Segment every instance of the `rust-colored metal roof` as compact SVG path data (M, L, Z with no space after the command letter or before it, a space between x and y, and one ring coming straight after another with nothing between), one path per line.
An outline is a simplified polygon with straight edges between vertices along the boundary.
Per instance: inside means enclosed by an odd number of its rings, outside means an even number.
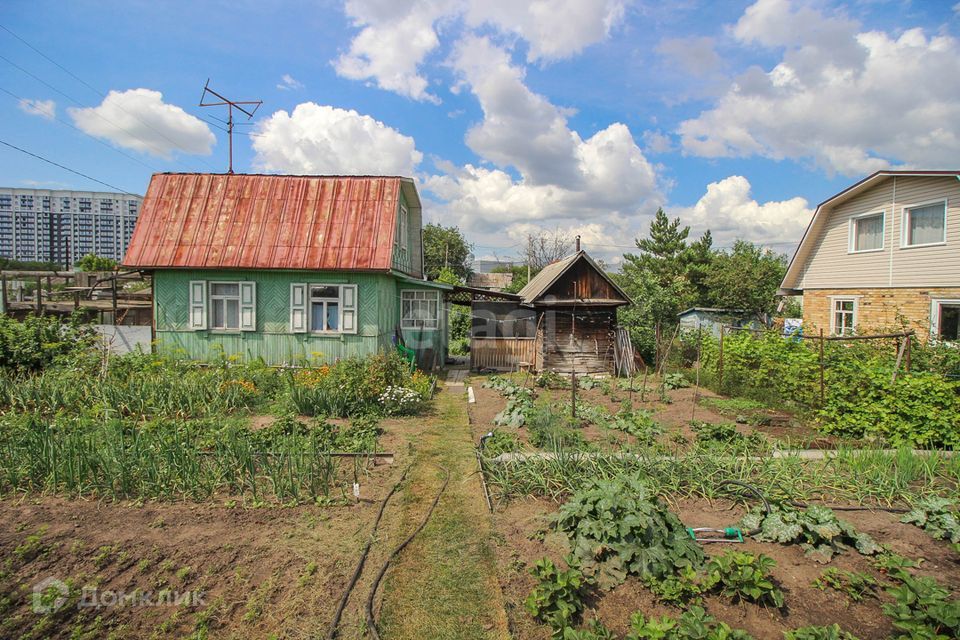
M304 176L231 174L163 174L152 176L123 265L134 268L240 268L330 270L390 270L392 259L394 230L401 188L407 189L407 203L419 207L412 180L400 177Z

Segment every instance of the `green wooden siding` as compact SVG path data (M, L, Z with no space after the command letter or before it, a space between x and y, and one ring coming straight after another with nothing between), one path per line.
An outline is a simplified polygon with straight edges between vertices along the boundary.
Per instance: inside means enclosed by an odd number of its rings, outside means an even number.
M379 290L393 287L393 276L377 274L301 272L293 271L263 271L178 270L155 272L154 289L157 349L161 352L202 360L218 357L221 350L226 356L239 355L247 359L261 357L270 364L296 363L305 359L321 362L331 362L339 358L376 352L388 345L394 321L380 316ZM299 283L356 284L358 301L358 334L319 335L308 333L291 334L289 327L290 301L290 284ZM187 328L188 313L189 282L194 280L219 281L253 281L257 282L256 303L256 331L232 332L210 330L192 331Z
M400 290L432 287L397 279L394 275L353 273L250 270L161 270L154 274L154 306L158 352L191 359L206 360L235 355L248 359L261 358L273 365L312 362L330 362L349 356L370 354L393 348L393 336L400 322L399 309ZM358 312L357 334L320 335L308 333L291 333L289 327L291 283L357 284ZM256 281L256 331L188 330L189 283L196 280L215 281ZM428 367L442 363L446 353L446 317L440 331L426 331L404 336L409 345L421 352L421 366ZM435 355L431 363L422 357L429 348Z

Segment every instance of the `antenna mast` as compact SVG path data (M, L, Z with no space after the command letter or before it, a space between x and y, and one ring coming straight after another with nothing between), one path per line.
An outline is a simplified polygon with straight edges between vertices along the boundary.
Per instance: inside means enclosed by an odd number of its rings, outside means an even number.
M228 173L233 175L233 128L234 124L233 113L233 109L235 108L248 116L248 120L253 117L260 105L262 105L262 101L233 101L226 98L209 87L209 77L204 87L199 107L224 106L228 106L228 114L227 129L229 141L229 168ZM204 102L208 94L218 98L221 102ZM252 111L247 109L242 105L254 105Z

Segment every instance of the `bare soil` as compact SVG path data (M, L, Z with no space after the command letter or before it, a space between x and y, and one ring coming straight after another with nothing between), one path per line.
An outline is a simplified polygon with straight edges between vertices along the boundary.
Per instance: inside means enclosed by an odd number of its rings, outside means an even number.
M855 603L839 592L819 589L811 584L830 566L872 574L884 587L891 584L884 575L873 567L868 558L851 549L834 557L830 564L821 564L806 556L799 546L757 542L748 538L744 544L707 544L704 549L708 556L722 553L731 548L769 555L778 564L772 573L785 594L786 606L783 610L743 602L738 603L713 595L704 598L704 608L712 615L733 627L744 629L758 639L781 638L783 631L807 625L828 625L834 622L863 640L889 638L894 631L880 605L892 599L880 589L877 598ZM552 531L549 520L559 505L543 499L525 499L498 506L494 519L496 531L499 573L512 629L516 638L547 640L551 635L549 629L531 618L523 609L523 602L536 583L528 570L544 555L560 563L569 550L565 537ZM945 543L934 540L913 526L899 523L896 515L883 512L837 512L839 516L907 558L924 558L916 574L933 576L953 589L960 587L960 557ZM638 579L632 578L609 592L594 592L583 620L597 618L621 637L628 632L630 616L639 610L646 616L679 615L680 610L660 603ZM685 500L670 506L686 525L692 526L723 527L734 525L744 514L744 509L723 501Z

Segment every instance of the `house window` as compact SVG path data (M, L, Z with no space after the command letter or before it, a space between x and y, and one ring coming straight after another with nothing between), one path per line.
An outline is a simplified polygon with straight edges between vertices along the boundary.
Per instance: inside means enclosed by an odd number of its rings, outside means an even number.
M419 290L403 290L401 294L401 328L432 329L439 329L440 314L439 291Z
M907 247L945 243L946 215L946 201L939 202L904 208L904 232L903 245Z
M833 298L831 301L832 308L831 317L831 333L837 335L850 335L854 333L854 329L856 325L856 310L857 302L856 298Z
M340 319L340 287L336 285L315 285L310 287L310 306L311 332L339 332L341 324Z
M407 207L401 204L399 209L397 230L395 236L395 244L402 254L406 253L408 245L408 231L409 219Z
M931 315L931 331L932 335L941 340L950 341L955 341L960 340L960 300L934 300L932 304Z
M210 288L211 312L211 325L212 329L229 330L238 330L240 326L240 283L211 283Z
M884 245L884 213L880 212L852 218L850 224L850 252L864 252L882 250Z

